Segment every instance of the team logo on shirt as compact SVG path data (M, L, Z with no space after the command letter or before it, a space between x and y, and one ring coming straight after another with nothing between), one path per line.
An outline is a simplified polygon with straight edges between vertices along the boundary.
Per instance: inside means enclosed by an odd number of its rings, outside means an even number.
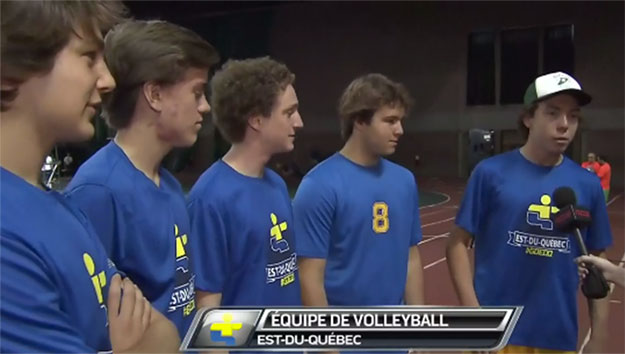
M195 306L194 290L195 280L195 275L189 271L189 260L187 253L186 246L188 242L188 238L187 234L179 235L180 231L178 225L174 224L174 229L176 249L176 285L170 299L169 308L169 312L173 312L182 307L183 316L187 316L193 313Z
M267 283L272 283L279 280L281 286L285 286L291 284L295 279L295 270L297 270L297 258L294 252L290 257L279 262L267 265L266 269L267 277Z
M527 211L526 218L528 224L534 226L539 226L542 230L546 230L550 231L553 230L553 223L551 219L551 215L556 213L560 210L556 207L551 205L551 197L547 194L543 194L540 199L540 204L530 204Z
M297 268L297 258L295 252L289 256L289 257L266 265L267 283L272 283L279 280L281 286L285 286L294 282L295 278L295 271ZM288 230L288 225L286 221L279 221L278 216L274 213L270 214L271 225L269 233L270 235L270 247L274 255L269 258L275 259L281 255L290 250L289 243L286 239L283 233Z
M537 256L549 257L553 257L554 252L566 253L570 253L570 241L568 237L563 237L551 235L544 235L525 232L516 230L508 232L508 245L516 247L524 247L526 250L526 254ZM539 228L542 231L548 232L553 231L553 223L551 219L551 215L556 213L560 210L555 206L551 206L551 197L547 194L543 194L540 199L540 204L536 203L529 204L526 214L526 221L528 225Z
M100 308L103 308L106 313L107 309L104 300L104 296L103 292L105 287L107 283L107 279L105 271L103 270L99 272L96 271L96 266L94 261L90 254L84 252L83 257L83 261L87 271L91 279L92 283ZM108 325L108 317L107 321L106 325Z
M570 241L568 237L547 236L534 234L518 231L509 231L509 235L508 244L517 247L526 247L526 254L539 256L552 257L555 251L563 253L570 253Z
M270 213L270 217L272 224L270 231L270 243L271 249L275 252L283 253L289 251L289 245L286 239L284 239L282 233L287 230L288 226L286 221L278 223L278 217L274 213Z

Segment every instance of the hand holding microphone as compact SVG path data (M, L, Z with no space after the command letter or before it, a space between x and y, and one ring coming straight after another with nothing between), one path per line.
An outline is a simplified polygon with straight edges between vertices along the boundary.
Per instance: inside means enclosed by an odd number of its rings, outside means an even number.
M560 210L554 217L555 228L564 232L573 232L576 237L578 244L583 255L589 255L583 240L580 230L587 226L591 221L591 217L589 211L577 206L576 196L573 190L568 187L559 187L554 191L553 196L554 204ZM588 275L582 280L582 291L587 298L594 299L600 299L606 297L609 292L609 287L607 282L601 271L592 264L584 264L588 270Z
M588 272L586 265L591 264L598 268L602 273L607 281L614 283L619 286L625 287L625 268L619 266L606 259L592 255L584 256L577 257L576 262L580 265L579 272L581 277L584 278L587 276Z

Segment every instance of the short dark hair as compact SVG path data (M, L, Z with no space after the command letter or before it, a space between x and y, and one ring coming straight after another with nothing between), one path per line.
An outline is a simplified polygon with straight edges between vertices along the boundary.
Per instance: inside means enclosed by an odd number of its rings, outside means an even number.
M3 82L11 83L13 87L7 89L3 88L1 92L0 111L7 111L10 104L18 94L18 86L34 75L47 73L53 68L56 56L68 43L72 34L76 34L79 29L85 36L96 37L95 28L104 33L117 23L123 20L127 12L121 1L96 0L90 1L47 1L43 0L19 1L4 1L0 2L1 24L1 78Z
M233 144L243 141L247 127L247 122L250 117L260 114L265 117L269 117L274 107L279 94L285 91L288 86L294 83L295 76L284 64L267 57L240 60L229 60L214 76L211 81L211 104L214 123L226 140Z
M517 128L519 133L524 141L526 141L529 135L529 128L525 125L524 120L526 117L533 118L538 108L539 102L535 102L530 105L523 107L521 112L518 117L517 122Z
M413 102L406 88L400 83L391 80L382 74L373 73L359 77L352 81L344 91L339 101L338 111L341 122L341 134L345 140L349 138L353 131L353 126L356 121L361 122L369 123L375 112L384 106L399 106L405 109L407 115L412 106Z
M219 56L215 48L196 33L186 28L165 21L155 20L148 21L140 20L134 20L117 25L105 36L105 46L104 57L110 71L116 82L116 89L105 95L104 100L105 117L109 126L118 129L126 128L130 123L142 87L144 83L151 81L166 85L173 84L183 79L187 69L192 68L209 69L219 61Z

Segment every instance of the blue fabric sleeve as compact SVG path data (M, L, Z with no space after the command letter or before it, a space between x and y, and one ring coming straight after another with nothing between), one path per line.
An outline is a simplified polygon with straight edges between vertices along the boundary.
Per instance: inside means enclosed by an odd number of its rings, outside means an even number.
M476 237L480 230L482 221L487 213L488 201L487 192L488 194L488 179L482 164L478 164L473 171L468 181L460 207L456 217L456 224L474 237Z
M593 204L590 209L592 220L587 232L586 244L588 251L602 251L609 247L612 243L612 234L604 194L599 181L593 186Z
M45 263L28 247L21 242L5 235L0 235L2 254L0 284L1 284L0 329L1 336L0 351L13 353L20 352L62 352L66 353L75 352L95 352L95 348L89 348L77 330L71 323L66 313L61 309L59 294L57 286L49 276Z
M417 188L416 182L412 178L412 185L414 190L413 194L414 198L413 209L414 207L414 218L412 222L413 230L411 234L411 238L410 245L413 246L418 244L422 239L422 234L420 218L419 203L418 186Z
M199 290L214 293L222 293L226 279L229 273L229 257L226 224L217 206L211 202L202 200L193 200L188 203L188 208L191 225L191 236L189 242L193 251L192 263L196 276L196 286Z
M79 208L87 216L103 245L110 258L116 260L122 260L126 258L126 245L120 240L127 240L127 230L125 226L125 217L123 216L118 204L110 190L104 186L92 184L83 184L65 192L66 197Z
M304 178L297 191L293 203L293 209L295 225L295 233L297 252L299 257L320 258L325 259L328 255L332 226L334 215L336 199L332 190L324 185L317 183L311 178Z

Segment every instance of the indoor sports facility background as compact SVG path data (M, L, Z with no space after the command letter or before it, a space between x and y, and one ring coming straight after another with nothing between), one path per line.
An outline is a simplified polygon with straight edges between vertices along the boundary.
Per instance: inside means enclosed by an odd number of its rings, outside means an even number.
M295 151L271 161L294 191L300 179L314 164L338 150L342 146L336 109L341 90L356 76L370 72L380 72L406 85L415 100L415 106L404 123L404 135L391 159L414 171L421 192L421 219L424 238L421 244L422 261L425 269L426 298L427 304L458 305L447 268L444 250L470 169L482 158L518 147L523 143L515 130L524 90L530 81L542 73L560 70L573 74L593 97L593 102L583 109L583 122L567 154L580 163L589 151L605 155L612 168L612 190L608 208L615 243L607 254L612 261L624 259L624 95L624 2L618 2L346 2L340 3L318 2L130 2L126 4L137 18L160 18L189 27L202 35L220 51L222 60L269 55L285 63L296 75L296 85L304 127L296 138ZM171 156L167 164L185 186L190 186L204 170L228 149L212 124L206 123L194 147ZM625 303L622 289L615 289L611 305L611 335L607 350L616 353L625 353L624 324ZM87 146L61 147L73 152L77 165L111 136L102 120L97 120L97 137ZM469 137L471 128L489 133L490 141L481 146ZM581 310L580 344L587 340L588 320L586 308Z

